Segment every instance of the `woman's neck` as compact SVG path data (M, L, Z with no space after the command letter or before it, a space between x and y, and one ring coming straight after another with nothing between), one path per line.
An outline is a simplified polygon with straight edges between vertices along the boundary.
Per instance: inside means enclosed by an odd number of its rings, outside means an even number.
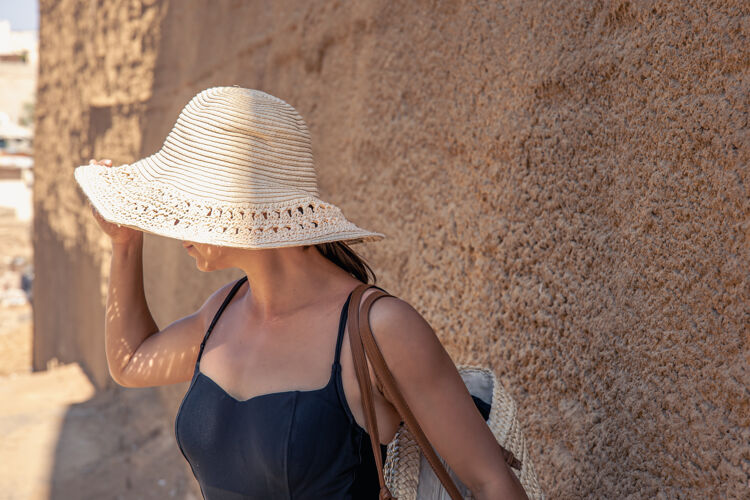
M344 270L326 258L312 246L306 248L296 247L262 250L248 250L238 254L236 267L242 268L248 278L249 289L241 299L245 312L256 321L268 324L285 320L300 310L306 309L324 301L329 294L355 287L359 281Z

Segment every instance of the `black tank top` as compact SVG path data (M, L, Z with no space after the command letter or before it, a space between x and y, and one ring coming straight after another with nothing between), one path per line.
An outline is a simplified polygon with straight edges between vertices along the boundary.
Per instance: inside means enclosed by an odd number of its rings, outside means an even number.
M207 339L222 312L241 285L247 280L246 275L236 283L217 312L202 341L191 382L178 410L175 421L175 436L182 453L190 465L206 500L344 499L378 499L379 483L369 434L355 421L346 400L342 384L339 359L351 292L342 308L331 374L327 385L321 389L306 391L293 390L259 395L244 401L237 400L200 371L200 359ZM380 444L381 455L384 463L388 446Z

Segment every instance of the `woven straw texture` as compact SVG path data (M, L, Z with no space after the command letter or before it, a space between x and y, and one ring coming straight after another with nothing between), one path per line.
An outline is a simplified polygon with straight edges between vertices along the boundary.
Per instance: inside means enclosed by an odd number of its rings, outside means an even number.
M513 453L522 463L520 475L516 469L511 469L518 477L529 499L544 499L526 444L522 430L517 418L517 409L515 403L499 381L493 371L484 367L469 365L458 365L457 367L470 393L489 403L491 408L487 423L499 444ZM400 500L435 500L450 499L422 453L420 448L410 431L402 424L395 436L388 446L387 457L384 467L384 473L386 484L393 495ZM468 499L474 498L466 486L462 484L455 474L440 456L441 461L464 497Z
M310 135L304 121L294 108L282 100L262 91L237 87L214 87L200 92L183 109L159 152L133 163L115 167L85 165L75 168L74 177L90 201L106 220L154 234L189 241L244 248L270 248L321 243L342 240L352 244L383 239L384 234L361 229L347 219L338 207L319 199Z

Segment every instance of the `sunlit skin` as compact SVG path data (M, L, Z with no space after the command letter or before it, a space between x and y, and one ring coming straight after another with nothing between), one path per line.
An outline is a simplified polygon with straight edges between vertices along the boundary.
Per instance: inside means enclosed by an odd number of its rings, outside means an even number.
M231 254L233 250L228 247L187 241L183 241L183 245L186 249L186 252L194 258L197 269L205 272L209 272L234 266L227 265L228 256L231 261L233 256L227 254Z
M204 272L208 272L232 268L240 268L248 278L249 287L253 294L244 293L239 296L248 315L265 324L283 320L296 311L322 303L325 295L320 292L338 287L351 289L360 283L344 270L326 258L312 246L306 247L298 246L268 249L244 249L187 241L182 241L185 252L193 258L197 269Z
M244 249L183 240L182 244L201 272L240 268L249 281L242 285L214 329L201 359L201 370L238 399L284 390L310 377L309 364L329 369L332 350L328 337L310 338L324 324L333 331L340 308L349 292L362 282L322 255L314 246L297 246L268 249ZM398 387L434 448L478 500L527 498L519 482L506 463L505 454L481 416L453 362L428 323L410 304L396 297L385 297L374 302L369 313L370 328ZM92 214L112 241L113 257L108 299L106 348L110 372L119 384L134 388L163 385L191 381L199 345L208 324L233 284L229 283L212 294L199 311L159 330L148 310L140 273L143 232L105 221L92 206ZM347 334L345 329L341 355L341 377L346 399L358 424L365 428L365 420ZM384 445L392 439L401 420L392 403L376 388L373 395L379 439ZM296 389L309 390L323 386L319 376L315 383ZM376 379L369 362L370 380ZM97 163L111 167L109 159ZM366 290L363 299L375 289Z

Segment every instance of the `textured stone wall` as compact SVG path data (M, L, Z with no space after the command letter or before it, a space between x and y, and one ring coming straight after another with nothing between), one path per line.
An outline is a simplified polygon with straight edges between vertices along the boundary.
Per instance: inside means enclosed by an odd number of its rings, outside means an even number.
M411 303L431 324L456 362L493 364L516 399L541 482L551 498L613 498L740 497L750 486L749 264L748 225L748 38L750 10L743 2L541 1L466 2L312 1L115 1L104 3L42 0L35 201L35 367L42 368L50 357L81 361L100 386L109 385L103 346L103 321L109 253L71 175L74 167L94 156L122 163L156 152L189 97L206 87L233 84L264 90L296 106L311 129L322 197L338 205L356 223L388 235L386 240L357 247L376 269L380 285ZM194 310L218 286L239 275L237 270L202 274L176 241L146 235L146 293L157 324L164 325ZM188 385L163 387L165 405L176 407Z

